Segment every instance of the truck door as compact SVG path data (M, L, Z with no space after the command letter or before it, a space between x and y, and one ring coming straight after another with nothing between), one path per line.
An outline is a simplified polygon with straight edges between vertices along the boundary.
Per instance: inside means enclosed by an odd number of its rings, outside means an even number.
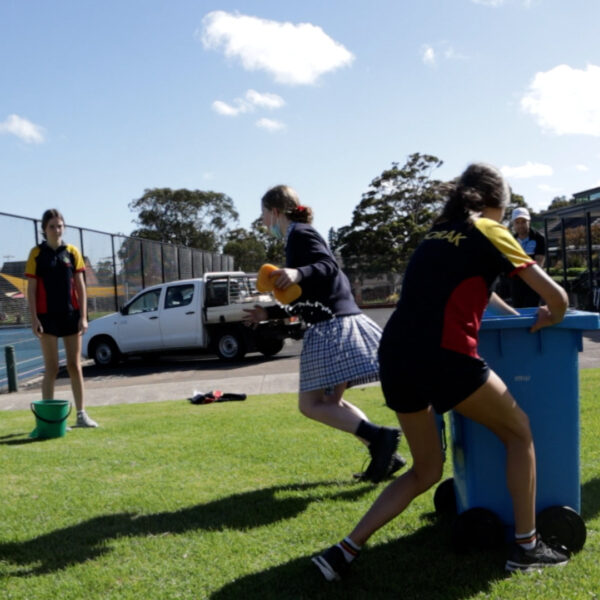
M129 352L153 350L160 349L162 344L159 320L159 301L161 293L161 288L156 288L143 293L133 300L126 308L125 313L118 317L118 344L123 352Z
M160 319L160 325L163 348L204 347L202 321L201 302L199 296L198 284L191 283L179 284L166 285L166 293L164 297L164 304L161 310Z

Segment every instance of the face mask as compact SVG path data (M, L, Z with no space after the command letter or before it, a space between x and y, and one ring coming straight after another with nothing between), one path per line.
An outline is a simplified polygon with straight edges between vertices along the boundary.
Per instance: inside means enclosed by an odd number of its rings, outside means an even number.
M269 230L272 236L279 240L283 238L283 234L279 225L276 221L275 223L270 226L269 225Z

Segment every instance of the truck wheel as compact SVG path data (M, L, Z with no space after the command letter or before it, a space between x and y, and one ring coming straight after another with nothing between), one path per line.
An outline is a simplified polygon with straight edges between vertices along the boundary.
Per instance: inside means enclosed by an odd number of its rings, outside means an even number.
M215 348L216 352L220 359L227 361L232 361L239 360L244 357L246 350L241 334L230 330L219 333L216 339Z
M256 346L259 352L268 357L273 356L280 352L284 346L284 340L275 338L257 338L256 341Z
M93 341L90 354L97 366L104 367L113 366L117 364L120 358L120 353L114 341L111 338L103 337Z

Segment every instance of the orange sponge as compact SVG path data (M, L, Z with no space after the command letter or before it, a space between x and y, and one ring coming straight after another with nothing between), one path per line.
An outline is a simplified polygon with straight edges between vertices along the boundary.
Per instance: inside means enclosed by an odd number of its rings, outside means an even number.
M269 264L263 264L259 270L256 285L258 291L262 293L273 291L274 287L274 284L270 276L272 272L278 269L275 265Z
M301 287L297 284L293 284L284 290L275 287L271 274L279 268L271 264L263 264L259 270L256 285L257 290L261 293L270 292L272 291L277 301L283 304L289 304L298 298L302 293Z
M273 293L277 301L278 301L282 304L289 304L298 298L302 293L301 287L297 284L293 284L284 290L275 287Z

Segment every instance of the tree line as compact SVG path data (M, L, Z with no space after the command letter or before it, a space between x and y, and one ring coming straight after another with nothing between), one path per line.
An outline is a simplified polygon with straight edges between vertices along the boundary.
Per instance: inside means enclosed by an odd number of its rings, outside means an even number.
M329 230L328 239L331 248L343 258L345 271L367 275L371 273L402 272L409 257L441 209L445 200L443 182L435 178L435 173L444 163L434 155L414 153L408 156L404 164L394 162L371 182L353 212L351 224ZM239 217L232 199L224 193L186 189L154 188L145 190L143 196L129 203L129 208L137 214L136 223L138 227L129 235L147 239L186 246L212 252L222 252L233 257L237 268L252 273L266 262L282 265L285 261L283 243L269 236L259 217L247 229L237 226ZM521 195L513 194L507 215L517 206L524 206L534 213Z

